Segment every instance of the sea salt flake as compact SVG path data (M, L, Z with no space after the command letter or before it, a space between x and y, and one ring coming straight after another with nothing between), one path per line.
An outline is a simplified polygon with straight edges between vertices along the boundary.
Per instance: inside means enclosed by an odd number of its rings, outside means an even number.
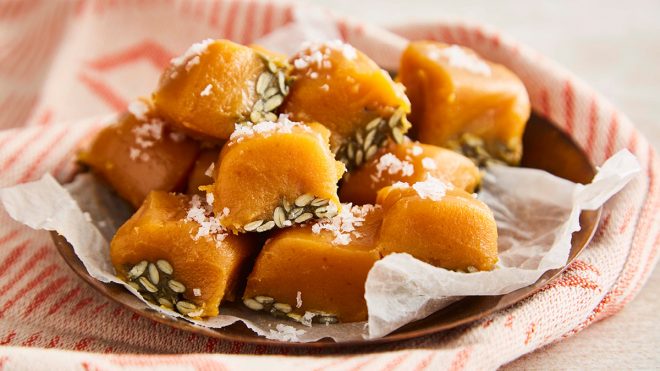
M213 177L214 167L215 167L215 163L211 163L207 169L206 170L204 174L204 175L209 177Z
M197 297L201 296L202 294L201 295L201 290L198 288L193 288L193 295Z
M436 178L431 176L430 176L424 181L415 183L412 187L422 199L430 199L434 201L440 201L445 195L447 190L451 189L452 187Z
M240 142L245 138L253 137L253 136L258 135L262 137L267 137L275 133L292 133L294 128L300 128L308 132L312 132L310 127L302 123L289 120L287 115L281 114L279 117L277 122L265 121L255 124L236 124L235 128L230 137L230 141L229 145Z
M324 84L319 88L323 91L328 92L329 90L329 86L328 84Z
M310 312L308 311L302 316L301 320L301 324L305 326L310 327L312 326L312 321L313 319L316 315L316 313Z
M128 111L139 121L147 121L148 119L147 115L150 110L149 106L142 100L138 99L128 104Z
M422 159L422 165L424 169L429 170L433 170L437 169L437 165L435 161L431 158L430 157L426 157Z
M298 336L301 336L307 332L304 330L298 330L294 327L280 323L276 325L276 330L270 330L270 336L276 339L286 341L297 341L299 340Z
M207 49L210 44L215 40L212 39L206 39L202 41L192 45L181 55L170 60L170 64L177 69L185 64L186 71L188 71L195 65L199 63L199 55L203 54Z
M206 195L206 202L210 205L212 206L214 202L214 194L210 192L207 192Z
M489 65L475 54L469 53L459 46L455 45L437 51L435 50L428 55L435 59L442 58L446 59L450 66L456 68L460 68L479 75L487 76L491 76L491 69Z
M302 305L303 304L302 299L302 293L299 291L297 291L296 298L296 308L300 308Z
M413 155L416 156L422 155L423 151L422 147L418 145L414 145L411 150Z
M137 160L139 157L141 153L140 149L134 147L130 147L129 150L129 156L131 160Z
M353 238L361 238L362 234L356 231L356 228L362 226L365 219L366 215L373 211L377 206L367 204L360 206L354 206L350 204L343 204L341 212L332 218L319 220L311 228L313 233L318 234L325 230L331 232L334 238L331 242L334 245L347 245L351 242Z
M212 84L208 84L202 91L200 94L200 96L207 96L211 95L212 90L213 86Z
M376 173L375 175L379 180L384 172L393 175L399 173L404 176L411 176L414 172L414 166L410 162L406 161L402 161L392 153L388 153L381 156L376 164Z

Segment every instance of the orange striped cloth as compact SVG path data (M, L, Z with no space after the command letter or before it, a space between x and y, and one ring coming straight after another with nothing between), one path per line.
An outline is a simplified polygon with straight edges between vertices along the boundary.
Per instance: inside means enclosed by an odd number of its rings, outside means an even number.
M551 285L519 304L470 325L436 335L388 345L331 351L258 346L203 337L161 325L133 314L94 291L73 274L58 255L47 233L32 231L14 222L0 209L0 345L0 365L25 369L82 368L108 370L132 366L191 366L198 369L281 366L326 369L431 369L494 368L544 345L575 334L588 325L616 313L636 295L648 277L658 258L660 218L658 211L658 156L625 116L577 78L531 50L490 29L475 25L448 22L406 26L388 31L328 13L329 20L336 23L342 37L382 63L391 62L394 33L407 38L439 40L469 46L490 59L507 65L525 81L535 110L551 120L572 137L597 165L621 148L628 148L637 158L645 171L606 204L599 230L587 250ZM92 1L0 0L0 177L0 188L36 179L48 171L64 182L74 174L73 153L78 144L103 122L99 115L122 111L130 100L155 88L159 73L172 56L205 37L229 38L244 44L294 19L292 4L249 1L100 0ZM172 357L170 353L214 353ZM269 357L251 357L255 354L273 354Z

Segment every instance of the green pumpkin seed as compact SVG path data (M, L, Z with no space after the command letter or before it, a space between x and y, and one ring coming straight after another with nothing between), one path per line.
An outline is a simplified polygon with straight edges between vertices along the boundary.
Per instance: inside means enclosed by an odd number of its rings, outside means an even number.
M176 309L181 313L185 315L189 314L194 311L198 310L198 307L194 304L187 301L178 301L176 304Z
M170 275L173 273L173 268L171 264L167 261L162 259L156 262L156 266L157 266L159 270L165 274Z
M314 216L312 213L303 213L294 220L295 223L302 223L310 219Z
M248 232L254 231L260 226L263 224L263 220L256 220L254 221L249 223L244 226L243 229Z
M275 222L273 221L269 221L267 222L266 222L257 228L256 227L256 232L263 232L267 231L271 229L275 226Z
M266 90L271 83L273 79L273 74L266 72L262 72L259 76L256 83L256 93L263 96Z
M183 293L186 291L186 287L181 283L175 280L169 280L168 282L168 286L173 292L178 293Z
M253 299L244 299L243 303L244 303L245 306L252 310L259 311L264 309L264 306L260 303Z
M138 279L138 281L142 286L144 289L151 293L154 293L158 291L158 288L151 283L147 278L143 276Z
M264 104L263 110L267 112L273 111L283 103L283 96L281 95L275 95L271 97L270 97Z
M133 279L137 278L142 275L145 271L148 265L147 261L143 260L133 267L128 273L129 278L133 278Z
M315 198L312 194L307 193L298 197L294 202L295 206L302 207L306 206L312 202Z

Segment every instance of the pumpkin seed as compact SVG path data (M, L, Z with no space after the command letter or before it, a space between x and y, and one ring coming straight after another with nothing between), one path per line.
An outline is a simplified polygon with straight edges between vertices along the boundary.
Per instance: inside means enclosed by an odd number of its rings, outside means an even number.
M259 296L255 296L254 299L255 300L259 303L262 304L270 304L274 302L274 298L266 296L261 295Z
M268 113L264 113L263 118L267 121L273 122L277 121L277 115L273 113L269 112Z
M375 118L366 125L365 130L370 131L371 131L377 128L381 122L381 118Z
M243 303L244 303L245 306L252 310L259 311L264 309L264 306L260 303L253 299L244 299Z
M389 127L392 128L398 126L404 113L402 109L397 109L393 115L390 118L388 122Z
M165 274L170 275L173 273L173 268L169 262L165 260L161 259L156 262L156 267L157 265L158 269Z
M359 166L362 164L364 158L364 154L362 150L360 149L359 148L356 152L355 157L355 163L358 167Z
M378 149L379 148L375 145L373 145L367 149L365 153L365 157L368 159L372 158L376 153Z
M163 306L170 308L174 307L173 306L173 304L170 300L160 297L162 298L158 298L158 303Z
M156 286L159 282L160 278L159 273L157 268L153 263L149 263L148 268L148 273L150 281Z
M282 71L278 71L277 75L278 81L278 86L282 94L287 95L288 93L288 88L286 84L285 77L284 73Z
M311 206L318 207L324 206L328 204L329 202L329 200L321 198L315 198L310 204Z
M282 104L283 100L283 96L281 95L275 95L271 97L270 97L264 104L263 110L267 112L273 111L275 109Z
M282 204L282 206L287 213L291 210L291 204L285 199L283 199Z
M312 218L313 218L314 215L311 213L307 212L307 213L302 214L296 218L295 218L294 222L297 223L302 223Z
M267 231L271 229L275 226L275 222L273 221L269 221L259 226L256 230L256 232L262 232Z
M318 323L322 324L326 324L326 325L338 323L338 319L334 316L322 315L324 316L319 316L315 317L315 319Z
M372 144L375 138L376 134L376 130L371 130L373 131L369 131L366 136L363 145L363 149L366 151Z
M276 73L278 69L277 68L276 64L272 61L268 61L267 65L270 72L275 73Z
M146 290L151 293L154 293L158 291L158 288L151 283L147 278L143 276L138 279L138 281L142 286Z
M298 314L294 313L287 313L287 317L297 322L301 322L302 320L302 316Z
M132 268L128 273L129 278L137 278L142 275L145 271L148 265L147 261L143 260Z
M263 93L263 97L267 99L273 96L279 92L278 88L274 87L270 87Z
M255 110L250 113L250 119L251 121L256 123L262 121L263 117L262 113L259 111Z
M274 76L270 73L266 72L262 72L259 76L256 83L256 90L257 94L263 96L266 90L271 83L272 80Z
M306 206L312 202L315 198L314 196L308 193L307 193L298 197L294 202L295 206L302 207Z
M289 212L288 217L289 220L292 220L296 218L303 213L304 209L302 208L294 208Z
M260 99L256 102L255 103L253 107L253 112L263 112L264 110L264 101Z
M263 224L263 220L256 220L254 221L249 223L244 226L243 229L248 232L254 231L260 226Z
M137 291L141 291L141 287L136 283L131 281L132 282L128 282L129 287L130 286Z
M282 228L284 225L285 220L286 222L286 217L284 209L280 206L278 206L275 210L273 216L273 220L278 228Z
M187 301L178 301L176 304L176 309L181 313L185 315L186 315L190 314L198 309L198 307L194 304Z
M178 293L183 293L186 291L186 287L181 283L175 280L169 280L168 282L168 286L173 292Z
M397 144L399 144L403 142L403 134L401 130L397 127L393 128L392 127L391 133L393 138Z
M289 304L281 303L275 303L272 307L286 314L287 313L291 312L292 308Z
M320 216L325 214L323 213L326 213L328 209L327 207L320 207L315 210L315 215L318 217L322 217Z

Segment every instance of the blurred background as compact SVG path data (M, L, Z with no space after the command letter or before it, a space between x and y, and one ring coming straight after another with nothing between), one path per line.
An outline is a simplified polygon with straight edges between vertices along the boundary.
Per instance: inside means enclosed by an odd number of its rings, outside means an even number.
M511 0L411 0L380 1L376 0L303 0L379 25L394 25L412 22L422 22L454 17L489 24L565 66L609 99L626 113L652 143L657 151L660 146L660 0L603 1L567 0L539 1ZM660 311L660 273L657 268L646 286L636 299L615 316L590 326L579 334L530 354L509 364L505 369L660 369L660 353L656 350L660 342L660 325L657 318Z

